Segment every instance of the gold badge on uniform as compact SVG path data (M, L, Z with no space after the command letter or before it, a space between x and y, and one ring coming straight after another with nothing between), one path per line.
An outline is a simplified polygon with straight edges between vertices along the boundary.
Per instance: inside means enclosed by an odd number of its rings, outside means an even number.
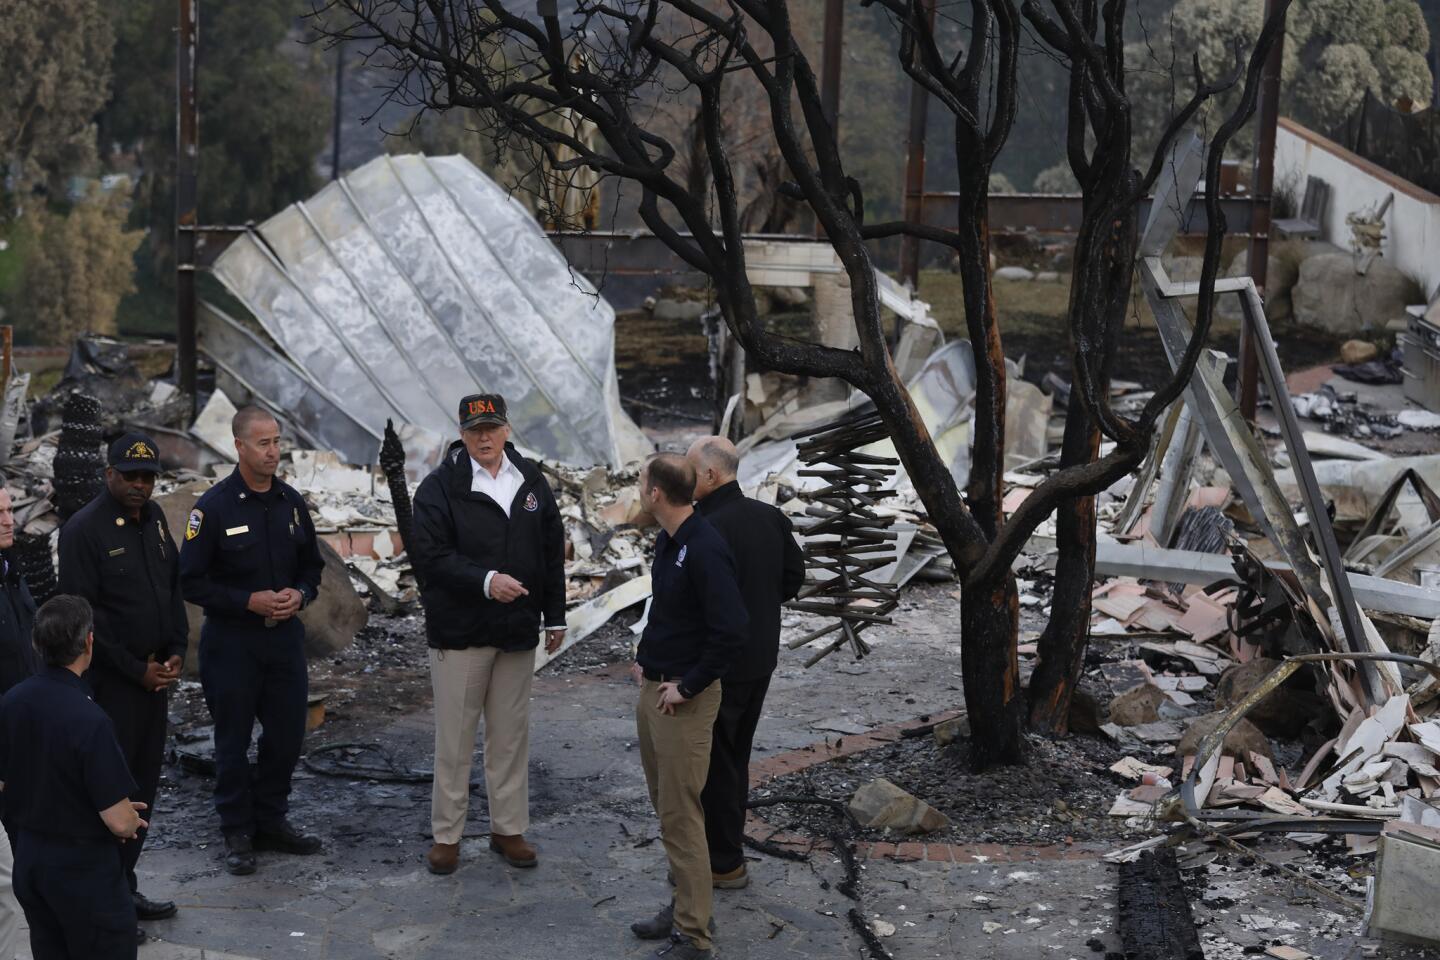
M189 515L186 528L185 539L188 541L195 539L199 534L203 520L203 511L194 508Z

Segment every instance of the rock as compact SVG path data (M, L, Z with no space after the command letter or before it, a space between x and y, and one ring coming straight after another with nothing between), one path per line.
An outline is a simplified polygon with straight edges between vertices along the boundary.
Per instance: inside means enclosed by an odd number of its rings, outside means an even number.
M766 289L770 300L774 305L794 309L806 306L810 300L807 290L802 287L772 287Z
M1367 362L1376 358L1379 354L1379 349L1375 344L1360 340L1348 340L1342 345L1340 353L1342 362L1346 364L1358 364Z
M1297 322L1336 333L1352 333L1372 329L1382 329L1389 320L1404 316L1406 306L1425 300L1415 282L1381 257L1374 259L1364 276L1355 273L1355 261L1349 253L1327 253L1307 258L1300 264L1299 277L1292 294L1294 316Z
M949 825L949 820L942 813L883 778L878 778L860 787L851 798L848 809L860 824L868 827L892 829L907 834L921 834L943 829Z
M962 715L936 725L933 731L933 735L937 745L944 747L962 738L969 737L971 733L968 716Z
M1121 726L1130 727L1159 721L1161 717L1159 711L1161 703L1165 701L1166 697L1164 692L1151 683L1141 683L1124 691L1112 700L1109 711L1110 721Z
M356 592L344 563L334 549L321 539L320 551L325 563L318 597L298 615L305 627L307 655L313 658L327 656L349 645L358 631L368 623L368 610L364 601ZM173 536L177 536L182 552L184 548L184 533L190 512L197 500L211 485L209 481L195 481L154 500L162 508ZM199 675L198 645L203 616L202 608L186 603L189 628L189 648L186 659L186 674L192 676Z
M1058 283L1061 279L1060 273L1055 271L1042 271L1036 273L1034 279L1038 282L1047 282Z
M1073 690L1068 715L1068 731L1073 734L1097 735L1101 733L1101 707L1095 697L1085 689L1077 687Z
M1304 689L1304 674L1300 672L1250 709L1245 719L1266 735L1286 739L1298 738L1311 717L1320 716L1324 706L1322 699ZM1256 658L1246 663L1229 666L1216 681L1216 709L1227 710L1245 698L1280 664L1274 659Z
M1246 758L1251 751L1273 760L1273 753L1269 741L1257 726L1242 717L1226 736L1222 748L1225 753ZM1224 715L1224 711L1218 711L1196 718L1187 728L1176 746L1176 755L1180 757L1197 754L1202 740L1216 729Z
M1029 281L1035 279L1035 273L1027 268L1016 266L1006 266L994 270L994 276L999 279L1018 281Z
M662 298L656 301L651 314L656 320L685 322L698 321L705 312L707 305L703 300L678 300Z

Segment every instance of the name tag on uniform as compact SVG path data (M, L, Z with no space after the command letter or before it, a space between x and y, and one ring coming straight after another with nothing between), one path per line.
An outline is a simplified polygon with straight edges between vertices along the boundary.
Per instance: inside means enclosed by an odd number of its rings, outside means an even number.
M225 532L227 536L231 536L248 533L249 529L248 524L235 527L227 528Z
M108 556L114 557L123 555L126 551L126 547L120 547L108 551Z

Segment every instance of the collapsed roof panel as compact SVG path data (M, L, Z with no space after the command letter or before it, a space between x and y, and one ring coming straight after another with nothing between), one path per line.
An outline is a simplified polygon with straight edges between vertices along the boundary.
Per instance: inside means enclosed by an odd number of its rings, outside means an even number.
M387 417L447 436L454 434L455 402L466 393L492 390L506 395L517 444L566 463L620 465L645 453L645 439L621 410L613 358L614 312L581 275L575 274L523 206L462 157L379 157L277 215L234 244L215 262L215 274L253 313L286 355L361 426L378 436ZM324 422L302 424L324 439Z
M198 317L200 346L218 367L295 426L306 446L330 448L349 462L365 463L374 456L380 440L351 416L322 388L313 383L286 359L276 354L254 334L212 304L202 302ZM325 423L325 440L315 437L307 425Z

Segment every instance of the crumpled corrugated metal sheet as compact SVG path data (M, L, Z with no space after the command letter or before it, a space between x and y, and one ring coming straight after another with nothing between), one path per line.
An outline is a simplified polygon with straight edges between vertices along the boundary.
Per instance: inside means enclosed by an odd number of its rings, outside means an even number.
M380 156L243 235L214 263L216 277L252 312L285 355L359 425L379 437L388 418L448 437L455 436L458 398L471 392L500 392L507 400L516 444L563 463L622 465L647 453L650 444L620 408L614 361L614 312L582 275L573 271L523 206L463 157ZM323 441L331 431L322 417L301 425Z

